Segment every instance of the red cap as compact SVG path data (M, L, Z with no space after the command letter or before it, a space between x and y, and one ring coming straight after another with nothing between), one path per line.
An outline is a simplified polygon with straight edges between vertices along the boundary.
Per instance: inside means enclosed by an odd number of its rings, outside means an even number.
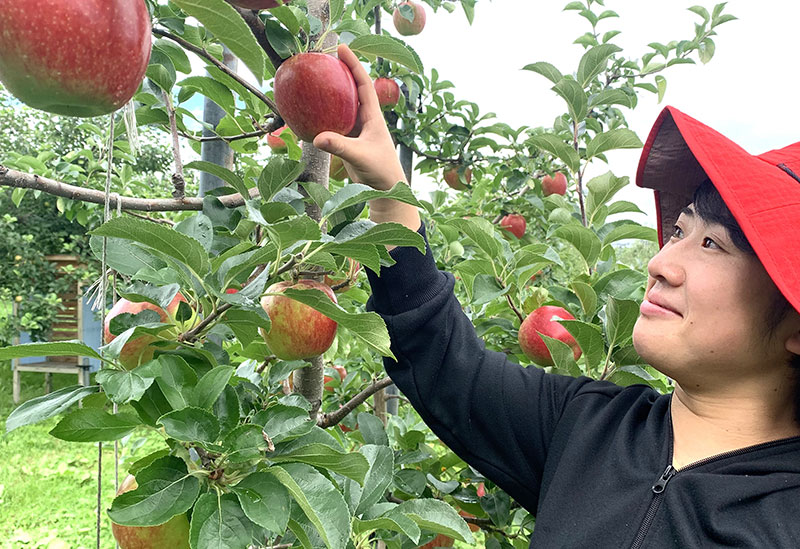
M759 155L752 155L718 132L673 107L666 107L659 115L644 146L637 171L636 185L655 190L659 243L663 246L665 234L669 236L682 208L691 203L694 192L705 179L710 179L741 228L772 280L795 309L800 311L800 142Z

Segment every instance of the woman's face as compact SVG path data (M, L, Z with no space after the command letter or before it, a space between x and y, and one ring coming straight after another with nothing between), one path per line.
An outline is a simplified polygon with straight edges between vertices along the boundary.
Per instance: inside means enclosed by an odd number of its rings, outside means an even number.
M732 242L723 226L715 223L707 223L696 214L691 204L680 214L673 236L649 263L647 291L633 334L635 349L644 360L688 390L712 387L716 389L763 378L767 370L788 372L785 342L789 334L783 322L772 339L766 335L765 320L778 290L757 258L738 249Z

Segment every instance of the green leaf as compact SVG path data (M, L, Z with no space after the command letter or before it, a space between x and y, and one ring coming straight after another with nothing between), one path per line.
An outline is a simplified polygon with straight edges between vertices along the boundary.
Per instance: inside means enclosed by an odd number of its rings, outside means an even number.
M573 147L566 143L560 138L553 134L532 135L528 141L535 146L552 154L563 162L572 172L577 172L580 165L580 157Z
M597 235L591 230L579 225L567 225L559 227L553 232L553 236L563 239L574 246L583 257L588 267L593 267L599 257L601 249L601 242Z
M555 84L562 80L563 76L555 66L546 62L536 62L525 66L522 70L528 70L540 74Z
M641 368L635 365L633 366L626 366L621 368L615 369L613 373L608 377L608 381L621 386L629 386L639 384L643 384L651 386L654 379L651 375Z
M560 340L550 337L541 333L539 334L549 351L554 364L553 369L554 373L576 377L580 376L582 372L575 361L573 348Z
M51 435L58 439L75 442L93 442L118 440L132 432L141 422L136 417L126 414L109 414L102 409L92 408L84 408L72 412L66 416L50 431Z
M589 143L586 150L587 157L590 158L597 156L610 150L623 149L640 148L644 145L633 131L623 128L619 128L601 133L594 137Z
M197 477L189 475L184 461L174 456L168 456L156 460L136 474L138 488L116 497L107 513L113 522L127 526L153 526L162 524L174 516L188 511L196 500L200 490L200 483Z
M95 235L122 238L138 242L179 261L190 268L197 276L201 277L209 272L210 268L208 254L198 241L163 225L129 217L117 217L108 221L90 233Z
M232 116L236 115L235 100L233 94L230 89L220 82L208 76L191 76L179 82L180 92L181 96L188 95L196 91L212 101L227 113Z
M222 445L225 449L228 459L232 463L239 463L262 458L264 453L268 448L268 444L263 435L263 432L260 426L252 424L242 424L234 428L223 440Z
M602 175L592 178L586 185L588 189L587 206L587 210L590 220L598 209L609 202L617 192L629 184L629 179L627 176L621 177L617 177L609 171Z
M203 26L207 30L228 47L250 70L260 83L264 76L266 68L273 75L274 70L252 32L239 14L232 6L223 0L175 0L175 4L188 15L195 17Z
M320 290L312 289L302 290L289 288L284 291L285 296L305 304L309 306L338 323L342 327L348 329L353 337L361 341L378 352L383 356L395 358L390 349L390 340L387 328L383 320L378 314L373 312L363 313L350 313L331 301L329 297Z
M447 221L446 225L457 229L468 237L492 260L499 259L502 255L502 246L494 226L487 219L480 217L474 217L467 219L454 219Z
M282 466L274 466L267 470L276 477L286 487L305 515L318 531L321 538L329 549L345 549L350 535L350 512L342 495L330 480L309 465L301 464L286 464Z
M619 89L605 89L589 98L589 108L592 108L603 105L612 105L617 104L625 106L632 109L634 105L633 99L626 93Z
M193 161L183 166L188 169L196 169L213 175L226 182L232 187L243 197L247 200L250 199L249 191L244 181L235 173L223 167L213 163L205 161Z
M593 316L597 308L597 296L593 288L588 284L577 280L573 280L570 286L573 291L578 297L585 315L590 318Z
M578 82L569 78L563 77L552 89L566 101L571 118L576 123L582 122L585 118L588 112L588 99L586 93Z
M154 378L145 378L141 376L134 370L121 370L103 369L96 373L96 382L100 384L110 400L118 404L124 404L131 400L138 400L153 383Z
M609 346L612 347L622 345L626 343L631 339L634 326L639 316L639 306L635 301L629 300L619 300L610 296L606 308L606 333Z
M632 293L638 290L646 282L647 278L646 274L629 269L619 269L601 277L593 286L598 296L607 295L619 298L623 298L630 297Z
M260 327L268 332L271 326L271 321L254 311L247 311L231 309L226 312L222 323L231 328L239 341L246 346L258 337L258 328Z
M74 403L93 393L97 393L100 389L99 385L89 386L76 385L60 389L48 394L28 400L13 410L6 420L5 426L7 434L17 428L44 420L57 415L67 410Z
M217 440L220 430L219 422L214 415L207 411L196 407L188 407L170 412L159 418L157 423L163 426L167 435L177 440L187 442L201 442L212 443Z
M589 370L595 368L605 360L606 355L606 351L601 331L596 325L576 320L561 320L560 322L575 339L578 343L582 351Z
M132 276L144 268L149 268L155 271L167 266L162 260L152 253L137 244L121 238L106 238L106 260L109 267L125 275ZM103 238L93 235L90 239L90 246L95 256L98 260L102 259L102 248Z
M414 499L403 502L395 510L407 515L422 528L437 533L443 534L472 545L474 540L468 526L453 508L445 502L434 499Z
M414 544L418 543L421 535L421 531L415 522L396 510L390 510L385 514L377 518L369 519L360 519L356 517L353 520L353 530L354 534L363 534L380 529L388 530L401 533L409 537Z
M266 33L265 33L269 43L272 48L281 58L285 59L297 53L297 44L295 40L295 35L282 26L279 22L273 19L268 19L264 21Z
M661 103L664 97L666 91L667 83L666 78L661 75L656 75L655 80L657 86L658 98L658 103Z
M100 359L100 355L92 348L77 340L68 341L29 343L7 347L0 348L0 360L9 360L21 358L44 356L82 356Z
M230 489L237 495L242 509L247 517L253 522L272 532L281 533L286 530L290 515L290 498L288 490L271 474L264 472L252 472Z
M603 238L603 246L622 240L629 239L638 239L653 242L657 242L657 231L649 227L642 226L634 223L617 226Z
M331 24L335 23L341 19L344 8L344 0L329 0L329 6L330 20Z
M705 22L709 21L710 17L709 13L705 7L697 5L691 7L687 9L701 16Z
M260 173L257 185L262 199L265 202L272 200L277 192L296 180L300 175L305 167L304 163L291 160L283 155L274 155Z
M373 505L383 499L385 493L392 481L394 466L394 457L392 449L386 445L378 445L366 444L358 450L367 458L369 465L369 469L363 483L355 514L360 515Z
M698 48L698 52L699 58L703 64L708 63L712 58L715 52L715 43L711 38L707 38L699 44Z
M370 60L380 57L399 64L418 74L422 74L424 71L422 63L417 53L400 40L389 36L367 35L355 38L349 45L350 49Z
M242 509L236 496L232 494L221 494L212 492L201 495L194 507L191 520L189 542L192 549L243 549L250 546L254 532L252 524Z
M617 52L622 51L622 48L612 44L604 44L590 48L585 52L580 61L577 73L577 81L582 88L586 88L596 76L605 70L609 57Z
M358 453L350 453L339 451L326 445L314 443L268 459L276 463L291 462L298 462L329 470L354 480L362 485L370 466L366 457Z
M389 440L382 421L374 415L364 412L360 412L357 417L357 422L359 426L359 430L363 437L366 444L384 446L389 446Z
M157 359L162 366L156 381L164 396L172 407L177 410L190 406L193 400L193 391L197 381L197 374L182 357L171 355L161 355Z
M164 286L156 286L138 280L118 291L120 296L133 302L147 302L166 310L177 294L180 288L178 284L171 284ZM112 334L118 335L124 330L114 330L112 326L111 330ZM156 323L161 316L156 315Z
M289 406L282 404L276 404L258 413L253 418L252 422L262 427L264 431L273 443L277 443L306 434L314 428L315 424L311 420L306 409L298 406Z
M354 183L345 186L340 190L334 194L332 198L326 202L322 210L322 218L328 218L332 214L351 206L378 198L386 198L409 204L419 208L423 206L416 198L408 185L404 183L397 183L390 191L384 191L376 190L366 185Z
M198 382L193 392L195 405L202 409L210 409L223 391L228 383L234 372L234 368L227 366L218 366L208 371Z

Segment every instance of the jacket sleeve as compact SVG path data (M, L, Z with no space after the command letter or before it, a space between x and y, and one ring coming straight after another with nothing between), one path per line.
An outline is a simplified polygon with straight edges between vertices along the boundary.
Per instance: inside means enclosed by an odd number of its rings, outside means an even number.
M504 354L486 349L453 292L454 276L438 270L426 240L426 255L413 248L395 248L391 253L397 264L381 269L380 276L367 269L373 293L367 308L380 314L387 324L396 361L385 357L384 362L387 372L435 434L459 456L507 492L531 513L536 514L542 475L550 441L562 411L569 400L589 380L549 374L534 366L526 368L507 360ZM419 232L425 236L424 224Z

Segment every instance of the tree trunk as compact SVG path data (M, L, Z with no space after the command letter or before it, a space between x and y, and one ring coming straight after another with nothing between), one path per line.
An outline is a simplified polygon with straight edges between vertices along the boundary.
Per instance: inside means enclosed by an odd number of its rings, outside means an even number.
M234 152L225 141L210 141L201 143L201 160L213 163L228 169L232 171L234 159ZM226 115L225 111L210 99L205 96L203 120L214 129ZM227 185L222 179L206 172L201 172L199 194L201 198L211 190ZM233 70L237 71L238 60L227 47L224 47L223 60L224 64ZM211 137L215 135L209 128L203 128L203 137Z

